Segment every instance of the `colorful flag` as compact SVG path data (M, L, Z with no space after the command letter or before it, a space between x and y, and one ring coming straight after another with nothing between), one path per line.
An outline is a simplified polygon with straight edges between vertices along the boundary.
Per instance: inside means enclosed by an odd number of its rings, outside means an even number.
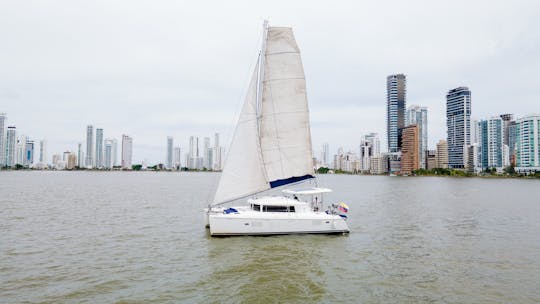
M341 202L338 205L338 210L344 213L347 213L349 208L345 203Z

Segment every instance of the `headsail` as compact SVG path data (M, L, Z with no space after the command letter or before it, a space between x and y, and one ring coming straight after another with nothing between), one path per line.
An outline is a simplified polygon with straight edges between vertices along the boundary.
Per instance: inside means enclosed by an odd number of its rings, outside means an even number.
M218 186L214 198L214 203L224 202L269 189L263 170L262 164L257 126L256 99L256 94L258 78L258 64L251 79L248 91L235 131L227 156Z
M260 58L251 80L247 96L233 138L214 199L214 203L221 203L276 187L314 177L311 140L305 78L299 50L291 28L269 27L266 31Z

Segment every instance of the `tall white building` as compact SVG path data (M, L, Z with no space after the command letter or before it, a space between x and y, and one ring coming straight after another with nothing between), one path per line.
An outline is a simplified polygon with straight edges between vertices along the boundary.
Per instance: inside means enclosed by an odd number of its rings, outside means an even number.
M7 119L6 114L4 113L0 113L0 167L1 167L5 166L6 162L6 150L5 141L6 143L5 134L5 123Z
M78 143L77 163L77 165L79 168L83 168L85 164L84 152L82 147L82 143Z
M122 137L122 150L121 155L122 153L121 162L122 168L127 169L131 169L132 165L132 151L133 141L132 137L123 134Z
M101 128L97 128L96 131L96 143L95 148L96 146L95 153L95 166L98 168L103 168L104 164L104 159L103 155L104 151L104 148L103 143L104 145L103 129Z
M28 141L28 137L25 135L21 135L17 137L16 152L16 164L25 165L26 163L25 159L26 143Z
M112 162L112 166L118 166L120 165L118 161L118 143L117 139L111 138L107 139L110 141L111 145Z
M426 169L426 152L428 149L428 139L427 116L427 107L422 107L417 105L413 105L407 108L405 120L406 120L406 125L416 124L418 126L419 138L419 156L420 168Z
M223 164L223 162L224 148L220 146L220 138L219 133L215 133L214 147L213 150L213 169L217 171L218 171L222 170Z
M16 164L16 143L17 145L16 127L14 126L8 126L7 130L6 141L6 149L5 147L6 155L6 166L11 167L15 166Z
M174 150L174 167L177 168L181 168L181 148L179 147L175 147Z
M113 168L113 140L109 139L105 139L104 142L104 168L110 169Z
M93 126L89 125L87 126L86 139L86 159L85 164L87 168L91 168L95 165L94 164L93 152L94 142Z
M42 164L47 164L47 141L45 140L40 140L39 144L40 146L39 163Z
M324 143L322 146L321 159L321 166L324 167L329 167L330 165L330 158L329 149L329 145L328 143Z
M167 138L167 146L166 161L165 165L166 169L170 169L169 170L173 168L173 137L169 136Z
M371 158L380 154L380 141L377 133L370 133L363 136L360 142L360 155L359 159L360 163L360 167L359 170L362 171L367 172L371 170Z
M516 171L521 172L529 172L533 171L540 172L540 115L528 115L517 120L517 140L516 144L517 148L516 161Z
M212 150L213 150L210 143L210 139L209 137L205 137L204 140L204 151L203 149L204 155L204 164L203 166L204 168L212 170L213 166L213 155Z

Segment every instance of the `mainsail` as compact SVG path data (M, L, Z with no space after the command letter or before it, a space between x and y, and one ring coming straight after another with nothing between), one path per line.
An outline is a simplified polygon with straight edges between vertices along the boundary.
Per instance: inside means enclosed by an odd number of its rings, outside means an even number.
M263 48L254 72L223 170L214 199L215 204L229 201L276 187L314 177L308 107L304 72L299 51L291 28L275 27L268 27L264 36Z

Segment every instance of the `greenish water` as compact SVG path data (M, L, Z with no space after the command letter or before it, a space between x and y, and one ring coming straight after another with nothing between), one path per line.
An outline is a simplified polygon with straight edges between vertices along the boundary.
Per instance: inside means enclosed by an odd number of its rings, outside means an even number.
M349 224L352 231L349 236L295 236L210 238L204 228L201 210L210 199L219 175L209 173L0 172L0 302L5 303L305 303L419 303L426 302L449 303L539 303L540 296L540 180L438 178L434 177L404 178L394 177L322 175L319 183L334 189L329 199L346 202L350 206Z

